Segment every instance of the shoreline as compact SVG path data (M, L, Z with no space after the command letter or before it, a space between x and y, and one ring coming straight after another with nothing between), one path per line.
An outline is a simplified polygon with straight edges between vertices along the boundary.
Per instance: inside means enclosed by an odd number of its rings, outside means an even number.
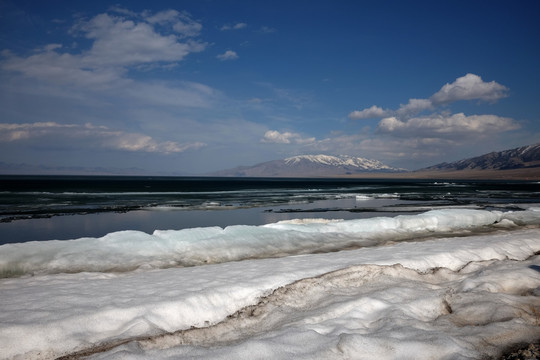
M113 177L122 177L145 178L151 177L170 178L216 178L239 179L270 179L287 178L296 179L300 178L313 179L367 179L420 180L489 180L532 181L540 181L540 167L498 170L491 169L487 170L416 170L401 172L365 172L345 174L337 174L311 173L313 174L283 173L278 175L264 176L215 176L204 174L178 175L148 174L86 173L69 172L71 173L60 172L58 173L28 173L24 172L18 173L0 172L0 176L7 177L50 177L61 176L102 177L106 178Z
M535 168L523 169L493 170L463 170L441 171L414 171L402 173L376 173L354 174L338 176L343 178L388 179L405 179L409 180L420 179L447 180L506 180L529 181L540 181L540 167Z

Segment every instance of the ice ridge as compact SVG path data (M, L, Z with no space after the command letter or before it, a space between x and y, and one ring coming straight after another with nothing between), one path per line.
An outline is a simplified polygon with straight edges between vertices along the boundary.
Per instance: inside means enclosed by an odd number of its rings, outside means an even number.
M123 231L110 233L100 238L85 238L63 241L54 240L50 241L7 244L0 246L0 275L7 277L28 274L74 272L106 272L129 271L139 268L163 268L179 266L193 266L257 258L279 257L292 255L339 251L345 249L382 245L386 243L435 236L441 236L478 229L488 226L505 227L540 223L540 211L527 211L502 213L497 211L462 209L443 209L430 211L416 215L324 222L282 222L258 226L237 225L224 228L212 227L177 230L157 230L152 234L136 231Z

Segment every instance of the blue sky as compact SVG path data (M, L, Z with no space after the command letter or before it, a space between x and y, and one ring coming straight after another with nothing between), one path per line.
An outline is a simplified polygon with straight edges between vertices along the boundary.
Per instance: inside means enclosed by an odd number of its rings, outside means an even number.
M196 174L303 154L351 155L379 160L393 166L413 169L540 141L540 1L216 1L50 1L0 0L0 163L68 167L139 168L151 173Z

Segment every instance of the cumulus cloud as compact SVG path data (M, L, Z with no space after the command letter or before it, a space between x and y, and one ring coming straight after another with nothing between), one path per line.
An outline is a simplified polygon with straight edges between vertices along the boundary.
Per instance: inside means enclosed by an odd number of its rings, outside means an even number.
M374 105L369 108L359 111L358 110L354 111L349 114L349 118L354 120L359 119L377 118L386 116L389 112L390 111L386 110Z
M494 115L467 115L463 113L451 114L449 105L458 101L477 100L489 102L494 102L507 96L508 88L494 81L484 82L480 76L470 73L440 87L442 88L427 99L410 98L406 104L402 104L395 110L383 109L375 105L360 111L354 111L349 114L349 119L357 119L380 118L373 137L359 142L366 145L369 139L370 146L378 145L381 161L388 155L388 159L409 159L412 163L416 159L428 159L443 156L450 151L454 153L460 148L473 146L479 148L483 145L487 148L505 133L520 128L520 124L511 118ZM364 146L358 145L364 151L370 151ZM409 168L421 167L415 164Z
M230 50L228 50L223 53L224 54L220 54L216 57L220 60L223 61L230 60L234 60L239 58L238 54L234 51Z
M54 141L56 146L61 145L68 147L76 147L103 148L135 152L142 152L168 154L184 152L189 149L197 149L207 145L201 142L184 143L182 144L172 141L166 141L160 142L149 136L144 134L114 130L104 126L96 126L88 123L83 125L71 124L62 124L54 122L37 122L35 123L14 124L10 123L0 123L0 142L13 142L29 140L38 140L43 143L49 141Z
M281 133L281 132L274 130L268 130L264 135L260 142L267 143L289 144L293 143L300 144L306 144L310 143L315 142L315 137L303 138L299 133L285 132Z
M479 75L469 73L464 76L457 79L451 84L446 84L429 99L435 104L445 104L461 100L472 100L476 99L493 102L498 100L507 96L508 88L494 81L488 82L484 82Z
M439 138L443 137L471 136L475 137L517 129L520 127L513 119L494 115L475 115L467 116L461 112L453 115L435 114L429 116L413 118L403 121L395 117L384 118L379 122L377 130L381 133L391 134L395 136L406 136Z
M478 100L494 102L507 96L508 88L494 81L488 82L484 82L480 76L468 73L465 76L457 78L453 83L444 85L440 90L427 99L422 99L410 98L407 104L403 104L396 110L385 110L374 105L361 111L355 110L349 114L349 119L355 119L380 118L388 116L393 116L402 117L413 116L427 110L434 110L437 106L446 105L457 101L468 100Z
M428 99L409 99L408 103L400 106L400 107L396 112L397 114L404 115L413 114L417 114L425 110L433 109L433 103Z

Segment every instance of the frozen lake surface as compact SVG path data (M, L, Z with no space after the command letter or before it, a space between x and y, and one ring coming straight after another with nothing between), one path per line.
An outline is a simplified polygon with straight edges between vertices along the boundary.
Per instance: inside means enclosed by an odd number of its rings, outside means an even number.
M51 359L66 356L100 359L266 359L479 359L499 356L506 347L540 339L540 229L539 184L532 183L381 182L326 180L249 180L196 183L188 179L109 179L97 184L88 179L59 178L43 183L33 178L14 189L10 180L3 183L0 258L0 358ZM50 227L43 238L32 238L47 222ZM75 225L87 218L87 228ZM26 227L22 234L12 229Z

